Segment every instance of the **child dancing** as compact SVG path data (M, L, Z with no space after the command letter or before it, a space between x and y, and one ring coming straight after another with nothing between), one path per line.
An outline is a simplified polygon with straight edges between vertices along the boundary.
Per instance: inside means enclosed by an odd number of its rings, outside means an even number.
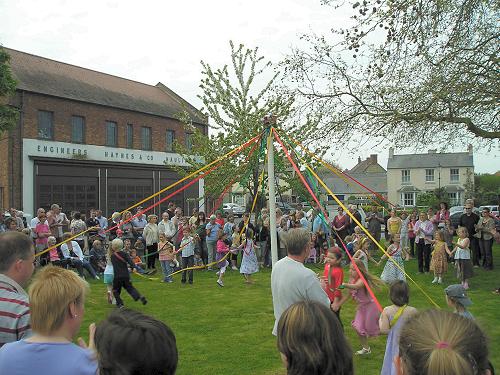
M253 229L247 228L245 235L245 239L238 248L243 250L242 255L242 260L240 268L240 273L244 275L245 281L248 284L253 284L253 279L252 281L251 275L259 271L257 257L255 251L256 246L252 240L253 236Z
M381 278L386 284L390 284L395 281L400 280L406 281L404 270L404 263L402 257L402 247L400 241L400 234L397 233L392 236L393 243L387 248L386 252L392 259L388 259L381 275ZM385 258L389 258L385 253L377 264L378 266Z
M218 240L216 246L216 256L217 266L219 267L219 271L217 273L218 277L217 284L222 287L224 287L223 279L226 269L229 265L229 263L225 257L229 252L229 246L230 242L227 238L227 234L224 230L220 229L218 233Z
M355 318L352 325L357 333L363 347L355 353L358 355L366 355L372 353L367 338L379 335L379 326L378 322L380 313L375 302L370 295L364 284L363 280L358 274L352 262L350 268L350 276L349 283L342 284L345 288L350 289L350 294L346 294L337 302L332 305L332 310L337 311L348 300L350 295L354 299L358 306L356 312ZM362 261L358 259L353 260L371 288L378 287L382 282L376 277L368 273Z
M400 332L407 319L408 319L418 312L416 309L408 305L409 301L409 289L408 285L405 281L399 280L392 283L390 287L389 296L393 304L384 308L379 320L380 334L388 334L386 348L381 374L396 375L397 373L394 363L394 357L399 354L399 342Z
M114 272L113 287L113 294L115 298L117 307L122 308L124 305L120 295L122 287L128 292L135 301L140 300L143 305L147 304L147 299L137 291L132 284L129 273L128 266L135 270L135 265L128 254L123 251L123 241L117 238L112 241L111 246L112 251L111 260Z
M325 264L324 271L322 279L322 285L330 300L331 304L339 302L342 297L342 291L339 289L343 282L343 270L341 264L342 258L342 254L338 248L331 248L328 252L325 258L326 263ZM338 310L334 311L340 322L342 326L342 323L340 317L340 307Z

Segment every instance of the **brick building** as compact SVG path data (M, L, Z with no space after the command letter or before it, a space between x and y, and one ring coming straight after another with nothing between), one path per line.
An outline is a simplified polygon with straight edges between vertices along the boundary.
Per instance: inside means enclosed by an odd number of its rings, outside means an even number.
M177 118L182 112L190 117L194 126L207 135L208 131L207 119L195 108L161 83L153 86L6 48L7 53L11 56L11 68L18 82L16 94L10 100L10 104L20 109L19 123L8 134L4 134L0 141L0 207L18 207L27 213L34 213L37 207L47 207L52 203L59 203L67 213L74 210L85 212L91 207L100 207L108 217L114 211L120 211L179 179L172 167L187 165L182 157L174 153L172 146L175 139L190 146L191 134ZM203 182L200 181L171 199L186 210L192 208L203 195ZM152 204L173 191L173 189L144 204Z

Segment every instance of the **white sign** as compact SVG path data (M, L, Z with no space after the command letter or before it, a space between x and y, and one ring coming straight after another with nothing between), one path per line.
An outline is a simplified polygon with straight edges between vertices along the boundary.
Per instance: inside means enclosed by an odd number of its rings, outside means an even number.
M67 159L85 160L128 163L167 166L190 166L180 154L164 152L146 151L132 149L116 148L104 146L88 145L60 142L30 139L23 139L23 153L25 157L30 156L47 157Z

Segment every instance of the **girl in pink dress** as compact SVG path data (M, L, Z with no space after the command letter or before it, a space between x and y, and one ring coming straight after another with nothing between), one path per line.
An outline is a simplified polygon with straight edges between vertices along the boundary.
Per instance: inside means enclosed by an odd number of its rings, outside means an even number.
M224 232L223 229L219 229L218 234L218 240L216 244L216 256L217 266L219 267L219 271L217 273L218 277L217 284L222 287L224 287L223 279L227 266L229 266L229 263L226 258L226 254L229 253L230 249L229 247L230 243L227 239L227 233Z
M350 295L358 305L355 318L352 322L352 326L358 334L362 348L355 353L358 355L366 355L372 353L368 341L368 337L378 336L380 332L378 324L380 313L374 301L368 292L361 278L358 274L355 267L351 264L350 267L350 276L349 283L343 284L343 287L350 290L350 294L345 294L337 303L333 302L332 307L335 311L339 309L341 305L347 301ZM358 259L354 259L354 261L371 288L377 288L383 284L378 278L368 273L362 261Z

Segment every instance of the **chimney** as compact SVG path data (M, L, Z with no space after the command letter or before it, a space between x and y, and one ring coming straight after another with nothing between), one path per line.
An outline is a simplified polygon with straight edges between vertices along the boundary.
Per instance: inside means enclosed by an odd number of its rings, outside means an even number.
M371 164L377 164L377 154L371 154L369 159Z
M358 164L362 163L361 162L361 158L362 157L358 156Z
M394 157L394 149L395 148L391 147L389 149L389 157L390 159Z
M427 153L432 154L436 154L437 153L437 149L431 149L427 151L429 152Z
M471 155L472 157L473 153L473 148L472 144L469 144L467 149L470 156Z

